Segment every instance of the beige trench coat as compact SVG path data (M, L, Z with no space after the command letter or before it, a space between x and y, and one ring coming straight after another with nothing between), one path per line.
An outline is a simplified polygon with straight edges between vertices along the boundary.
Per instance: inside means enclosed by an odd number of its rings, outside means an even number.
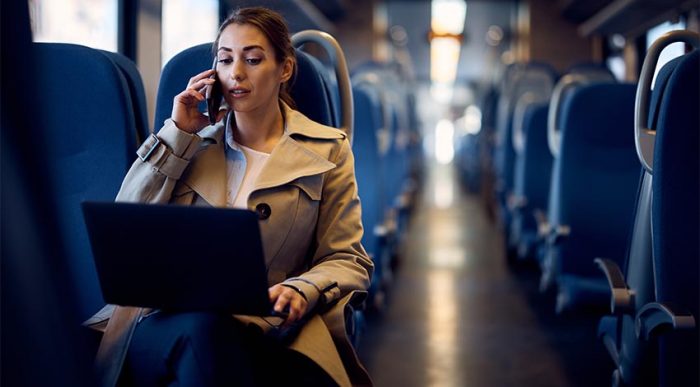
M364 296L374 267L360 243L362 235L361 212L354 173L354 159L344 132L314 122L283 104L286 125L284 133L268 159L248 200L248 208L258 212L269 285L285 281L302 289L309 300L309 307L317 306L319 312L309 320L290 347L314 361L340 385L372 385L369 376L358 360L348 339L345 322L351 317L351 304ZM124 180L116 201L198 205L226 207L226 177L224 123L208 127L194 136L179 130L169 119L157 136L151 136L138 150L138 157ZM137 320L144 312L141 308L116 307L108 320L96 361L102 385L113 386L116 382ZM268 329L269 325L257 317L235 316L241 320Z

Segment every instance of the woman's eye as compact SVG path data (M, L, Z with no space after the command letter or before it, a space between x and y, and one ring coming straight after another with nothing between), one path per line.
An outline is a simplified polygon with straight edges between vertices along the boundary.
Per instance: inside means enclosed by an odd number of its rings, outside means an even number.
M259 58L249 58L245 60L247 61L246 62L252 65L256 65L260 63L263 60Z
M232 63L232 59L230 58L222 58L218 60L218 63L224 64L228 64Z

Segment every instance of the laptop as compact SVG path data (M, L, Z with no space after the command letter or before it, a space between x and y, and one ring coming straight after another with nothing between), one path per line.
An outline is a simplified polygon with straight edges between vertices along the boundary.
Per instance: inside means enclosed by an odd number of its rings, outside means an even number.
M110 304L145 307L179 311L207 310L250 315L269 315L272 309L268 294L268 285L257 215L249 210L109 202L83 202L82 207L104 300Z

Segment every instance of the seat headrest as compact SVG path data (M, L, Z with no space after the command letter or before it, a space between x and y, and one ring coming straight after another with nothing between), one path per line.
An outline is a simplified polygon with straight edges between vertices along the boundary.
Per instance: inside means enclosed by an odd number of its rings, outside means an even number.
M607 147L626 147L634 143L633 117L636 86L632 84L602 83L594 83L576 88L565 100L562 106L562 140L577 147L592 145L598 148Z

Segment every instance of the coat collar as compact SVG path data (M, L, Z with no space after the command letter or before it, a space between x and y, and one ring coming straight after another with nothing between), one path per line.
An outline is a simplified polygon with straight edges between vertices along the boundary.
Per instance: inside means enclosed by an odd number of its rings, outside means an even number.
M285 118L285 131L275 147L258 177L254 190L269 188L286 184L301 177L324 173L336 166L324 157L316 153L304 143L304 138L323 140L337 140L345 138L345 134L340 130L319 124L309 119L299 112L282 103L283 111ZM198 152L190 166L190 171L185 178L185 183L193 189L200 196L213 206L226 206L226 191L225 132L225 126L223 122L209 127L197 133L203 139L204 149Z

